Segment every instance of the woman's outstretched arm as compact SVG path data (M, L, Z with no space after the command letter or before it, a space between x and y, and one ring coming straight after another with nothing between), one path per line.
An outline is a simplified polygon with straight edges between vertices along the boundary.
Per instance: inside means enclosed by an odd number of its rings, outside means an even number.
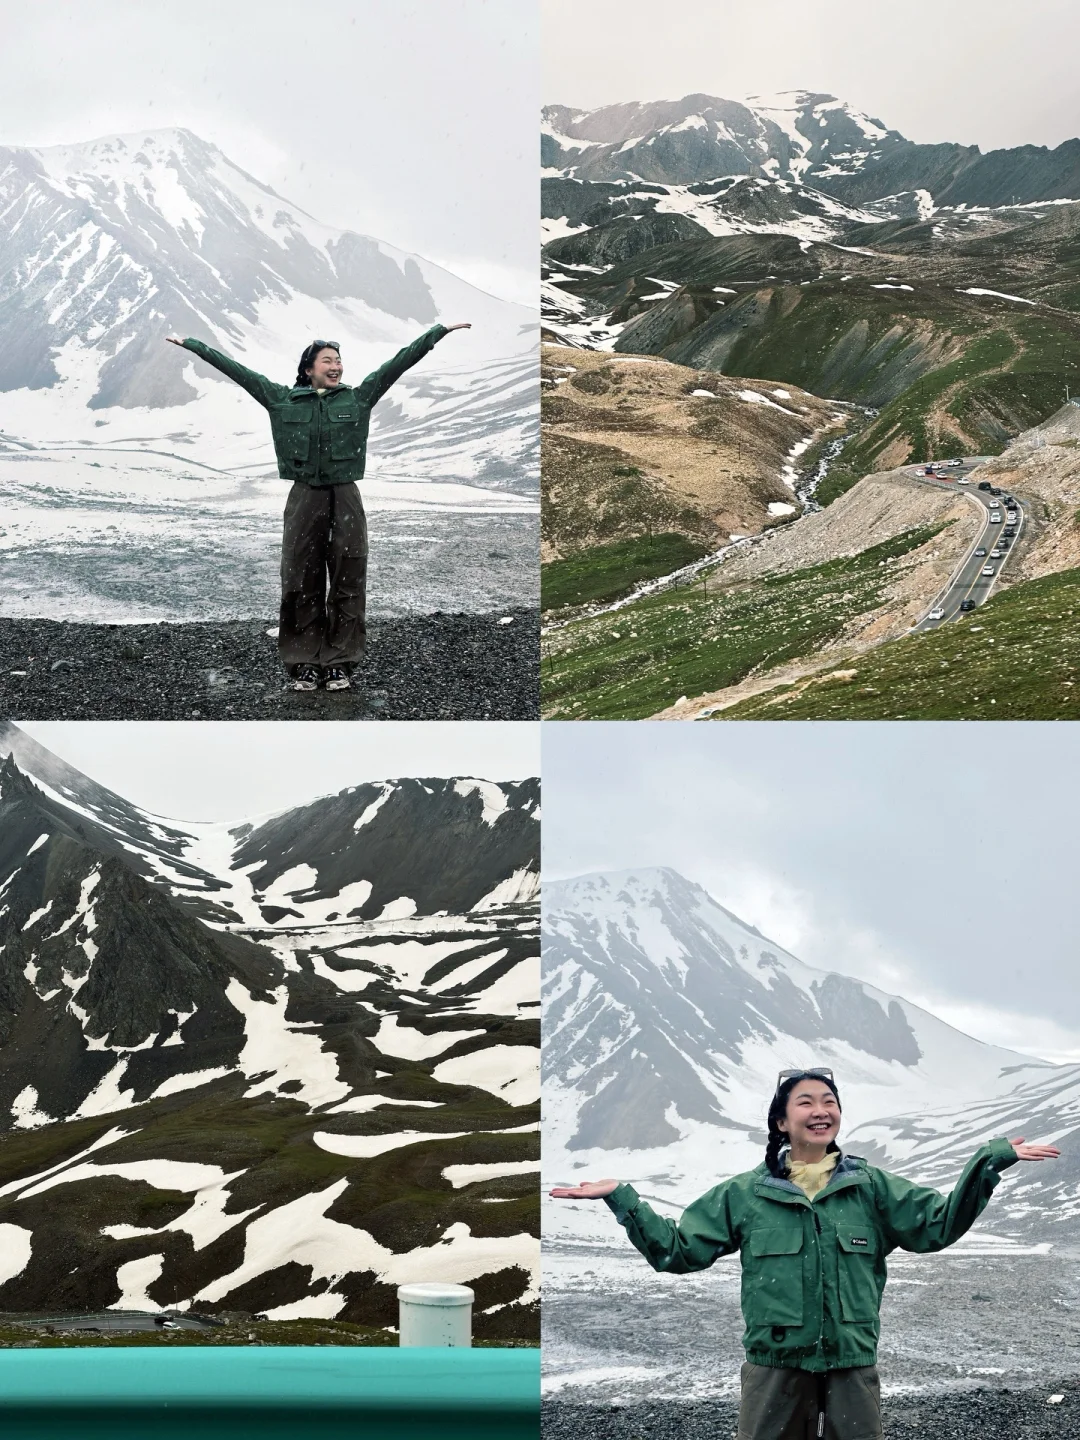
M167 336L168 341L194 353L238 384L263 406L267 407L282 400L289 392L290 387L276 383L196 339Z
M362 398L368 405L374 405L399 378L434 348L435 344L453 330L471 328L469 322L448 327L440 324L432 327L416 340L398 352L395 356L365 378L358 388Z
M722 1183L688 1206L677 1222L657 1214L637 1193L631 1185L609 1180L587 1183L576 1187L558 1187L549 1192L556 1198L603 1198L634 1245L657 1271L684 1273L706 1268L717 1259L738 1249L740 1242L730 1212L728 1187Z
M946 1248L965 1234L985 1208L1003 1170L1020 1160L1033 1161L1056 1158L1059 1153L1054 1147L1029 1145L1020 1137L1014 1143L1002 1137L980 1148L968 1163L955 1187L947 1196L878 1169L873 1172L878 1207L892 1244L914 1252L927 1253Z

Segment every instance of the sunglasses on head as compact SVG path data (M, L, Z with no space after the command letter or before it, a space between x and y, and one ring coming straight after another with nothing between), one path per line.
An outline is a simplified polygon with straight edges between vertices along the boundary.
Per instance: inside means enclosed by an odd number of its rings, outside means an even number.
M777 1092L786 1080L798 1078L810 1077L823 1079L831 1082L835 1080L831 1069L824 1067L804 1067L779 1071L777 1086Z
M340 347L338 342L327 340L317 340L312 342L308 349L313 359L321 349L327 348L331 348L340 353Z

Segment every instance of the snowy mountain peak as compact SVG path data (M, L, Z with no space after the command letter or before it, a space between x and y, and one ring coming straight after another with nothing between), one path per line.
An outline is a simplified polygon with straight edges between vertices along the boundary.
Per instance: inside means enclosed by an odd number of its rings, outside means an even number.
M651 1148L675 1144L702 1124L756 1132L778 1070L795 1065L830 1065L858 1119L939 1103L943 1093L1003 1094L1051 1067L965 1036L918 1007L852 977L808 966L720 905L701 887L668 868L581 876L547 886L543 907L546 1050L556 1113L567 1148Z
M23 148L41 160L48 173L55 178L81 174L88 170L127 170L134 174L152 163L187 158L204 160L222 153L218 148L185 127L166 127L159 129L101 136L87 142Z

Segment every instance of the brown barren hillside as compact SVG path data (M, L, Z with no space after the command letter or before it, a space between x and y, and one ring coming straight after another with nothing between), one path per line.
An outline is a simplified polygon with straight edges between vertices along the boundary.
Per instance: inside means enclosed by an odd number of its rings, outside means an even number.
M1000 456L987 463L979 475L1006 491L1014 491L1027 503L1030 530L1016 565L1004 571L1001 589L1046 575L1080 567L1080 407L1068 403L1041 425L1025 432Z
M838 435L850 419L844 408L789 385L727 377L647 357L547 346L542 348L543 500L543 560L559 559L596 545L673 530L718 549L733 535L754 534L797 516L802 508L792 489L797 455L829 430Z

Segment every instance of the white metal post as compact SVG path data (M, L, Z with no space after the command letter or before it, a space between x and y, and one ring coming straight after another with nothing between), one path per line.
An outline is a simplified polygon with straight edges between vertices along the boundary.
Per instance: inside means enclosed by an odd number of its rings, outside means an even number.
M415 1283L398 1286L399 1314L399 1346L404 1347L472 1347L471 1327L474 1292L470 1287L458 1284Z

